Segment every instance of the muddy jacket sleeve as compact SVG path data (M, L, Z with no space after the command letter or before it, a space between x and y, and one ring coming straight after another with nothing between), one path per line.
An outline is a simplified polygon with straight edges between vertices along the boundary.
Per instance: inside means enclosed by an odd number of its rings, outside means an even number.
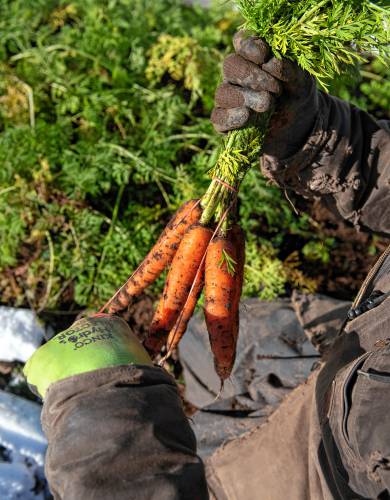
M390 234L390 133L389 122L376 120L367 113L339 99L320 93L319 98L319 110L314 127L305 145L294 155L284 160L271 156L264 155L261 160L262 171L265 175L284 188L294 190L298 193L310 198L321 197L326 204L357 227L363 227L379 233Z
M208 498L203 462L197 455L195 438L184 413L174 380L161 369L156 367L119 366L112 368L106 368L68 378L49 386L42 413L42 423L48 442L45 468L50 488L55 499L77 500L130 499L180 499L202 500Z

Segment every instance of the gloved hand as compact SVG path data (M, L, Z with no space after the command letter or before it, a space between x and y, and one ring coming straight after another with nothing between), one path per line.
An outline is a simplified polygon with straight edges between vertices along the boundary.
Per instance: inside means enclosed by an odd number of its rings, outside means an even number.
M134 364L147 365L153 365L150 357L124 320L118 317L106 314L98 314L93 316L76 321L70 328L58 334L35 352L26 363L24 370L29 386L33 392L43 398L50 384L71 376L98 369L120 365Z
M218 132L225 132L243 127L249 124L256 113L264 113L274 107L274 112L270 121L268 133L266 137L263 152L279 159L284 159L297 152L304 143L313 127L318 111L318 92L313 78L289 60L272 57L268 45L258 37L250 36L244 31L238 31L232 40L236 53L226 57L223 68L224 81L217 89L215 97L215 106L210 119Z

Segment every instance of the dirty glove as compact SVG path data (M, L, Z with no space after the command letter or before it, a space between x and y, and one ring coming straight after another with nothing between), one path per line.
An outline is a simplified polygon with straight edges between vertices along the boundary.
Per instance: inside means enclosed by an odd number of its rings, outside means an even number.
M99 314L76 321L70 328L58 334L35 352L26 363L24 370L29 385L32 391L43 398L50 384L74 375L112 366L133 364L142 365L152 365L150 357L124 320L118 317L105 314Z
M215 106L210 119L218 132L225 132L243 127L253 122L256 114L267 112L272 108L274 109L263 149L264 153L282 159L286 158L297 152L304 143L313 127L318 110L318 92L313 78L289 60L273 57L267 44L260 38L248 35L245 31L240 31L233 37L233 43L236 53L226 57L223 68L224 81L217 89L215 97Z

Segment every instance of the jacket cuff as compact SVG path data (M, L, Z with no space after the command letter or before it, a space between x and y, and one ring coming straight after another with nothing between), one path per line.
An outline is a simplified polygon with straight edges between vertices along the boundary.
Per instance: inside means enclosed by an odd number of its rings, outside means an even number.
M120 365L118 366L103 368L65 378L50 385L46 393L45 402L42 413L42 421L43 429L46 433L56 413L55 408L61 410L63 402L87 392L102 387L114 387L120 384L133 385L138 387L159 385L163 384L172 386L176 389L176 384L173 378L162 368L157 366L137 365Z

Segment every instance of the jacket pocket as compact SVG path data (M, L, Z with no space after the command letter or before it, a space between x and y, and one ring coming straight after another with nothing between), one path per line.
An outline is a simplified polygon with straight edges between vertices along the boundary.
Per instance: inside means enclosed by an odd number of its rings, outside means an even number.
M359 491L363 498L377 498L376 492L384 490L390 485L390 444L388 437L390 433L389 403L390 399L390 345L374 351L367 352L348 365L338 373L335 379L334 401L330 408L329 422L335 460L333 465L337 471L354 491ZM389 481L385 478L386 473Z
M352 458L354 456L350 442L348 428L348 421L350 414L353 401L352 400L353 391L359 375L358 372L362 367L364 363L372 353L365 353L356 359L348 366L343 369L336 377L333 384L333 392L328 412L329 422L338 447L342 449L344 453Z
M352 398L353 390L356 384L359 374L360 369L363 365L371 353L365 353L355 361L348 371L342 388L343 410L342 420L341 424L341 428L342 434L346 443L350 446L348 427L348 421L352 405Z
M342 416L339 429L344 442L350 450L354 449L354 454L359 454L363 436L366 435L366 429L371 425L379 426L379 419L388 419L388 414L390 390L390 347L386 347L365 354L359 358L350 366L345 375L342 386Z

